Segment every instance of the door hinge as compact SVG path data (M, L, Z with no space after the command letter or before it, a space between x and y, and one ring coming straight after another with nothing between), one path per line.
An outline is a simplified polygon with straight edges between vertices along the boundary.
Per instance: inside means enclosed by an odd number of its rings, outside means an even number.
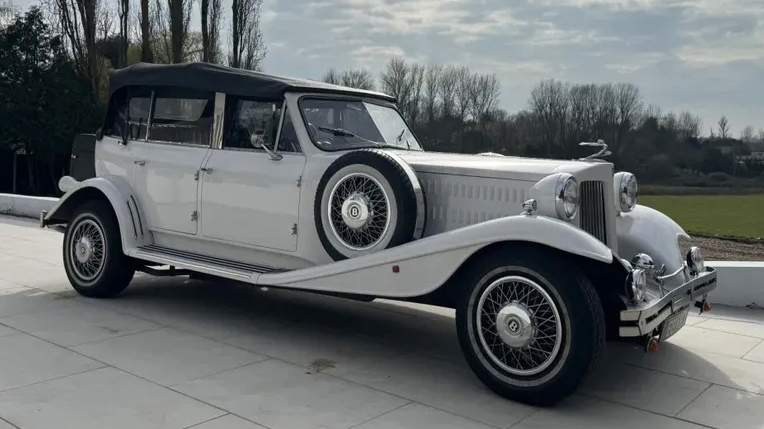
M297 235L297 225L296 223L292 225L291 231L292 235Z
M198 219L198 211L193 211L191 215L191 220L193 221L197 221Z
M194 180L197 181L199 180L200 172L198 169L194 174Z
M301 187L302 177L303 176L299 176L296 182L296 186L298 187Z

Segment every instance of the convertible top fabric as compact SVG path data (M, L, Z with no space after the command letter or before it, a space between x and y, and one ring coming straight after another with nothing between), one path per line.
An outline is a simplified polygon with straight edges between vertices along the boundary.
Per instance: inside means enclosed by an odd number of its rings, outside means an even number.
M145 63L138 63L115 71L110 77L110 96L123 87L136 85L163 86L179 86L195 88L208 91L268 100L281 100L286 92L295 92L299 91L364 96L395 102L395 98L385 94L308 80L275 76L243 69L234 68L208 63L195 62L168 65Z

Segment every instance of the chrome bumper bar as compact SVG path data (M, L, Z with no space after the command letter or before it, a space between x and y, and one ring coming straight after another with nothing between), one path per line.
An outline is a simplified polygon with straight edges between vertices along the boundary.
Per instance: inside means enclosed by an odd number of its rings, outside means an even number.
M651 302L629 307L620 312L620 318L619 337L638 337L652 334L668 317L696 303L700 303L700 312L702 312L707 293L716 287L717 274L715 268L707 267L705 271L686 283L668 292L662 297Z

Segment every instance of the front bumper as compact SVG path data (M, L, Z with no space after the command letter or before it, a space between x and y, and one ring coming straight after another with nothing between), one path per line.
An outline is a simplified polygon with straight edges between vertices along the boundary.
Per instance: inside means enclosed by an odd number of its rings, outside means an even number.
M674 289L666 292L663 296L646 303L641 303L637 305L627 305L627 309L620 311L619 337L639 337L653 334L668 317L683 310L691 305L697 304L701 313L708 293L716 287L717 274L715 268L707 267L705 271L695 276L689 281Z

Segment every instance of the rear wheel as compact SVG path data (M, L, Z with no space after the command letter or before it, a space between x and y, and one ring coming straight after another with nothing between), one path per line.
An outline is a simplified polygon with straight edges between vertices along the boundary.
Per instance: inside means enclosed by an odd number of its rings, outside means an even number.
M458 299L456 321L460 343L468 363L476 374L489 388L506 398L535 405L551 405L561 400L577 388L599 355L605 341L605 319L596 291L588 279L571 264L561 262L556 255L541 251L524 251L516 254L497 254L485 257L466 269L461 275L460 283L467 288Z
M107 298L116 296L128 286L135 272L135 265L122 251L120 232L115 215L107 203L97 201L85 203L77 209L68 225L63 242L63 255L65 270L72 286L81 295L89 297Z

